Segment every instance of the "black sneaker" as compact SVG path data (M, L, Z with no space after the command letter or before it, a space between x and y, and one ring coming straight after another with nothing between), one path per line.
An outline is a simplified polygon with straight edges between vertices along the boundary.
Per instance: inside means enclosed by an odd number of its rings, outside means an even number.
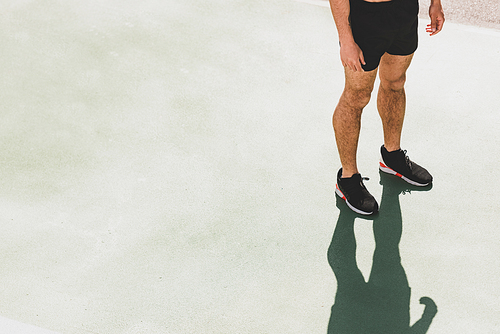
M411 161L407 155L406 157L406 151L399 150L389 153L383 145L381 148L381 155L380 170L386 173L398 176L409 184L417 186L427 186L432 182L433 178L426 169Z
M342 169L340 169L337 176L336 194L345 201L348 207L356 213L364 215L370 215L375 214L378 210L378 205L376 201L363 184L363 180L367 180L367 178L362 178L360 174L355 174L349 178L341 178L342 174Z

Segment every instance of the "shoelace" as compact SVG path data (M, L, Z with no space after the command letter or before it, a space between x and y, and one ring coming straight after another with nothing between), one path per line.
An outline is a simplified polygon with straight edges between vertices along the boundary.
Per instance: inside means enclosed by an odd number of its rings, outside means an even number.
M364 185L363 181L367 181L370 179L367 177L361 177L359 183L351 183L347 185L343 185L345 186L344 190L352 196L354 196L353 200L354 199L358 199L360 195L361 196L362 196L363 190L367 191L366 187Z
M407 150L403 150L403 151L405 158L406 164L411 171L412 168L412 162L409 157L406 153L407 153Z

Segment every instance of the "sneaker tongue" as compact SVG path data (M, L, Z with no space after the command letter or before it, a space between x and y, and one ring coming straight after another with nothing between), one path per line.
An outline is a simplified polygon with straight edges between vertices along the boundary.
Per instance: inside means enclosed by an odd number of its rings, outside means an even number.
M352 178L352 184L358 184L362 187L360 188L364 188L363 180L365 180L366 179L362 177L361 174L354 174Z
M366 181L371 180L367 177L360 176L362 175L358 173L359 174L354 174L352 178L353 180L360 181Z
M351 180L356 181L361 181L362 179L361 174L357 173L358 174L354 174L351 178Z

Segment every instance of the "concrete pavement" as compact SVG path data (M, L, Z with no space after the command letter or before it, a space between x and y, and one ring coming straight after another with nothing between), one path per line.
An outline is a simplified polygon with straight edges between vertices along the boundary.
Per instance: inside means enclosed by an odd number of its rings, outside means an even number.
M327 333L338 284L326 255L341 214L334 195L335 177L339 165L330 119L344 83L335 28L328 8L291 1L143 1L140 6L131 1L95 0L84 2L13 2L0 14L1 66L0 107L3 111L0 204L2 269L0 275L0 316L60 333L219 333ZM402 230L399 252L411 295L408 304L411 324L421 318L420 296L432 298L439 309L427 333L499 333L499 291L498 192L499 139L500 31L448 22L443 32L431 38L425 35L426 20L420 21L420 46L408 73L408 105L403 144L412 159L428 168L436 179L430 191L399 195L399 208L391 211ZM378 200L382 197L377 164L383 134L373 100L365 111L358 160L362 173L372 179L365 184ZM355 218L356 263L366 280L371 272L375 242L372 221ZM0 328L5 332L10 321L0 319Z

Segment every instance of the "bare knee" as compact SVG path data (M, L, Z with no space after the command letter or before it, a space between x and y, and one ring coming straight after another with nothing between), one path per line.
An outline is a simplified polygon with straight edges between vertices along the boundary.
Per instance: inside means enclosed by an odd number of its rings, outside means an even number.
M404 74L398 77L394 77L390 78L391 77L385 78L381 77L380 80L380 86L384 89L394 91L399 91L403 90L405 85L406 79L406 75Z
M360 111L369 103L371 96L372 91L372 87L360 89L346 87L343 93L342 97L344 101L350 108L355 109L359 109Z

